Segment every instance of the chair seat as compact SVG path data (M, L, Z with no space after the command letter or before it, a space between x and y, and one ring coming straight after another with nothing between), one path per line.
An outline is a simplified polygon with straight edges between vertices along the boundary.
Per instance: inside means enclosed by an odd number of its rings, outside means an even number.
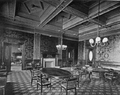
M65 83L61 84L62 87L69 90L71 89L75 89L75 87L73 87L73 84L69 84L67 87L67 83Z
M49 81L45 80L42 81L42 86L49 85L51 84ZM36 82L40 85L41 85L41 82Z
M42 78L42 84L45 83L50 83L49 79L47 78ZM38 80L38 82L41 82L41 80Z

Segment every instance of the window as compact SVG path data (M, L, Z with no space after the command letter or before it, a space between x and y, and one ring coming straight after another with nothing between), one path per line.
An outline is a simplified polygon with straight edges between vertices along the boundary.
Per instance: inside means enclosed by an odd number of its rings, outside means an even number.
M93 51L89 51L89 61L92 61L93 59Z

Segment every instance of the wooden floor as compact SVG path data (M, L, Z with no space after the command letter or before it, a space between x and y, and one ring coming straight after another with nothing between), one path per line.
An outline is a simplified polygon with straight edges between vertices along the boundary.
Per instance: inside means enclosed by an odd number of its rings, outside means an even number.
M5 95L66 95L64 89L62 93L61 91L60 86L59 84L54 85L54 86L50 92L49 88L45 87L43 90L43 94L40 93L40 89L37 90L36 84L35 80L32 86L30 83L30 77L31 79L30 71L28 70L22 70L24 71L20 70L22 71L13 71L8 74L7 79L6 91ZM98 80L93 80L91 81L86 78L82 78L80 81L80 86L77 90L77 95L120 95L120 85L111 85L107 82L102 81ZM73 95L75 94L71 91L70 90L69 95Z

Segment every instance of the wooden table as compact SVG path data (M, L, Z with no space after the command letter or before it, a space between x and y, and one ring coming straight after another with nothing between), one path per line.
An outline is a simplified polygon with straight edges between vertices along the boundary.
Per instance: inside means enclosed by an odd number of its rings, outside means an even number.
M59 82L55 82L54 84L51 85L57 84L61 84L61 81L63 81L63 79L68 78L72 75L71 74L69 71L58 68L42 68L41 71L43 74L47 74L48 76L48 77L52 78L56 78L57 76L57 81ZM41 93L42 91L42 85L41 87Z
M43 68L41 71L46 74L50 76L62 78L66 78L71 76L71 73L69 71L58 68Z

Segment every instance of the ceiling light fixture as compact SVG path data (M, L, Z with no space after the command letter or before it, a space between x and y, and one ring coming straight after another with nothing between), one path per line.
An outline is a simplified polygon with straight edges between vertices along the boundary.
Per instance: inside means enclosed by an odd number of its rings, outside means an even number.
M63 45L63 43L64 31L61 35L61 44L56 45L57 50L66 50L67 46L68 45ZM63 20L64 16L62 16L62 26L63 24ZM58 31L60 31L59 29Z
M61 38L61 43L57 45L56 46L57 50L66 50L67 46L68 45L63 45L63 34L65 33L62 33Z
M97 36L94 41L94 39L89 39L89 44L90 42L91 47L95 47L96 45L99 46L97 45L104 46L107 41L108 43L108 38L107 37L103 38L100 37L100 32L99 34L100 30L99 26L98 24ZM99 16L100 12L100 0L99 0L98 11L98 22L100 20L99 18L100 14Z
M56 45L57 50L62 50L60 49L65 50L66 50L67 46L68 45L62 45L58 44L60 45Z

